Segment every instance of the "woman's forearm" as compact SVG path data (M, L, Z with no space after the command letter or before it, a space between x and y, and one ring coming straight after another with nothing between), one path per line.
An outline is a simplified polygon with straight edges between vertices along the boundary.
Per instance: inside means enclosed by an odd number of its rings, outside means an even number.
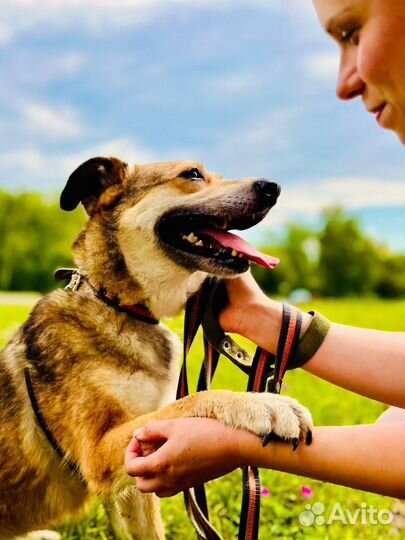
M312 445L308 446L301 444L294 453L290 446L280 442L272 442L264 448L256 437L247 432L238 432L238 444L244 463L291 473L337 484L399 498L405 498L405 422L391 422L382 424L336 427L315 427Z
M377 331L351 327L338 324L333 324L324 342L314 356L304 367L309 372L342 387L378 401L399 407L405 408L405 334L401 333Z
M323 343L311 360L303 367L308 371L341 387L348 389L365 396L395 406L405 408L405 333L377 331L351 327L333 323ZM267 299L247 309L242 333L263 348L272 352L276 351L278 337L281 325L281 304ZM304 313L304 328L309 324L310 316Z

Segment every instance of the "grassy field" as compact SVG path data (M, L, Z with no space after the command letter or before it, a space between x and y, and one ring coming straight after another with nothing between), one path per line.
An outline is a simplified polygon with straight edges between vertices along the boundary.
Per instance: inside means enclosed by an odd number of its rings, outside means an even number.
M329 515L334 503L340 503L343 508L354 511L367 505L380 509L389 509L393 503L392 499L271 471L262 471L262 484L270 493L262 496L262 506L260 539L265 540L272 538L287 539L369 539L400 538L389 525L379 525L361 524L360 519L356 525L343 524L338 520L329 525L314 525L306 527L300 524L299 517L308 504L323 503L326 509L325 518ZM311 410L317 425L341 425L373 422L384 409L383 405L355 395L302 372L293 372L286 375L286 394L294 396ZM405 331L405 301L353 300L334 301L330 300L316 300L311 305L311 309L316 309L336 322L372 328L397 331ZM230 475L209 484L208 489L212 521L226 540L235 538L239 515L241 492L239 470ZM95 502L94 508L82 522L65 525L60 529L65 540L113 540L102 505ZM162 501L162 510L166 527L168 540L188 540L196 537L184 510L182 495ZM30 309L29 305L16 305L0 302L0 346L27 317ZM245 377L224 358L218 370L214 386L238 390L246 386ZM194 381L202 356L202 348L198 338L190 356L191 377ZM168 321L169 326L181 336L182 322L180 318ZM300 492L304 484L312 489L312 499L304 499Z

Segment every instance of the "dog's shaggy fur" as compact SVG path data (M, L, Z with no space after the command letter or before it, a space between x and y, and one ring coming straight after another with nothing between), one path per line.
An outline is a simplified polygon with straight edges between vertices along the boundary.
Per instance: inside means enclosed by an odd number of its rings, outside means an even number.
M171 244L171 235L179 234L179 223L211 216L217 227L227 227L229 220L241 229L261 220L276 200L260 193L256 179L224 182L219 175L209 174L201 164L185 161L144 165L131 168L116 158L93 158L78 168L71 176L61 198L62 209L71 210L81 201L90 217L74 244L75 262L86 279L78 290L56 290L39 301L28 319L0 354L0 539L10 538L57 524L65 517L78 515L91 495L99 494L109 511L117 537L144 540L164 538L157 497L138 493L123 467L124 453L135 429L152 419L191 416L208 416L261 435L271 431L286 439L302 436L311 428L311 418L307 410L287 397L214 391L205 392L168 405L174 398L181 345L177 337L161 324L149 325L107 305L96 297L91 286L104 289L124 304L143 304L158 318L179 314L189 296L199 289L207 275L230 277L246 270L248 263L241 258L196 253L197 246L181 246L181 235ZM73 474L51 446L37 422L27 392L24 376L24 368L29 368L38 404L53 435L68 459L77 464L81 474Z

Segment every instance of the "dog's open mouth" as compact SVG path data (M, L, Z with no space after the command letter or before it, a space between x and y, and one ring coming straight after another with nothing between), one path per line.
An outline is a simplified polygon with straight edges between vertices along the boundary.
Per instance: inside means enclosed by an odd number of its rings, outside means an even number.
M279 263L279 259L262 253L238 236L228 231L235 229L243 230L251 227L262 220L267 213L268 209L248 216L233 218L228 218L189 212L182 210L172 212L162 217L157 228L160 239L167 245L175 249L191 255L207 258L221 266L225 266L239 273L246 271L249 266L249 262L253 262L267 269L272 269Z

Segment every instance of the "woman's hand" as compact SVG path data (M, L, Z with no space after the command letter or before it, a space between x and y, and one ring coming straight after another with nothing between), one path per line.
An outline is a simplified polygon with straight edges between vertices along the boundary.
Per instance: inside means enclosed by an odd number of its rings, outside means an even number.
M405 498L405 466L403 457L405 453L405 426L403 421L391 421L368 425L319 427L314 429L313 442L310 446L301 444L295 453L288 443L273 441L264 448L260 438L244 430L234 430L212 419L200 418L187 418L152 422L142 429L131 442L126 453L125 465L128 473L137 477L137 487L143 492L156 492L159 497L171 496L187 488L200 485L207 481L225 474L240 466L251 465L290 473L394 497ZM142 458L142 446L151 453Z
M193 486L198 486L212 479L222 476L239 467L245 465L241 446L247 440L260 441L257 437L247 432L232 429L215 420L204 418L186 418L173 420L154 421L137 431L127 450L125 458L125 467L128 474L137 477L136 483L139 490L145 493L154 492L161 497L168 497Z
M246 337L258 345L271 352L275 353L281 328L282 316L282 305L279 303L268 298L260 288L254 279L250 272L225 281L229 303L220 314L219 319L220 324L225 331L233 333L237 333Z

